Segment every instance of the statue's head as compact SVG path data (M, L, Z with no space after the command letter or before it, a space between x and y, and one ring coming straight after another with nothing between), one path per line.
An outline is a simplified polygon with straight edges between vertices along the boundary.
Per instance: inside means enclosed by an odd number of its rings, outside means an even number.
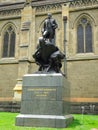
M47 13L49 14L47 15L49 19L53 16L52 15L51 13Z

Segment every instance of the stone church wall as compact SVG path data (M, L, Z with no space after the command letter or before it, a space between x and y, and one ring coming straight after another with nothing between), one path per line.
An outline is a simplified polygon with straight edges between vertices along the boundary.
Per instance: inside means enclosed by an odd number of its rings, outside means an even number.
M98 18L97 9L95 8L87 7L89 8L85 7L83 9L79 7L75 8L70 8L69 15L69 21L70 19L69 26L69 40L68 51L68 55L67 70L68 78L71 84L71 101L74 102L74 101L79 102L98 102L98 98L97 93L98 93L97 88L98 80L97 82L98 72L97 74L98 70L98 48L97 46L98 42L97 38L98 26ZM93 52L91 53L77 53L77 42L76 44L77 38L77 31L76 33L77 22L79 19L80 18L84 16L90 19L92 24L92 29L93 45Z
M13 86L15 86L17 80L18 68L18 64L16 63L12 64L10 63L6 63L4 64L0 64L0 101L4 101L4 99L8 101L12 101L13 99Z
M17 101L17 96L19 96L18 102L20 98L22 90L22 76L27 73L31 73L35 72L38 68L35 63L32 57L32 53L33 54L37 45L39 36L41 36L42 21L47 17L47 12L51 12L53 16L56 20L58 24L58 28L56 31L56 44L60 49L60 50L64 51L64 31L63 16L67 16L66 37L66 45L67 67L67 78L71 85L70 91L71 97L72 110L75 112L78 110L79 114L81 111L81 105L88 105L92 104L96 105L96 114L98 111L98 88L97 90L98 82L97 78L98 76L98 8L98 0L90 0L89 3L83 2L83 0L79 3L74 1L67 3L63 0L55 1L57 0L43 2L43 1L35 2L20 0L22 1L12 1L17 3L11 5L9 0L6 2L2 0L0 4L0 101L12 101L14 96L14 103ZM78 20L83 16L88 17L91 21L92 25L93 43L93 52L91 53L77 54L77 36L76 28ZM2 59L2 35L3 29L10 23L15 26L16 34L16 38L15 59ZM11 104L14 108L17 107L17 104ZM9 103L5 103L5 109L7 105L10 106L10 103ZM6 7L3 5L9 3ZM19 110L19 104L18 106L18 112ZM62 70L63 72L63 67Z

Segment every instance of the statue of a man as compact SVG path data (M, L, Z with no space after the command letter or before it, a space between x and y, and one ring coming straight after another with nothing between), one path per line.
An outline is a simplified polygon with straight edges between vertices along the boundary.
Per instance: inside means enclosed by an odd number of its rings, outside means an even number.
M49 40L51 43L54 38L55 40L55 30L58 26L58 25L55 20L55 19L52 18L52 14L50 13L48 13L48 15L44 22L43 29L42 27L42 32L43 38L48 39L49 39Z
M63 60L65 56L58 48L54 43L55 35L55 30L58 26L55 20L56 19L53 19L51 14L49 13L48 12L48 17L44 20L44 24L42 30L42 37L39 38L39 43L35 52L33 55L33 59L34 58L37 65L39 65L38 73L39 71L42 72L55 72L57 73L62 72L60 70L62 66L61 62L62 60L62 58Z

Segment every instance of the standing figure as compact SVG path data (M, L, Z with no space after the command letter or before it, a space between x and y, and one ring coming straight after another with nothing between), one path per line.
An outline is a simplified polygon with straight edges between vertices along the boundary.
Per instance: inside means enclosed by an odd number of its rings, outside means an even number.
M48 39L50 42L54 44L55 34L55 30L58 26L55 20L54 18L53 20L51 13L48 13L48 17L45 19L44 24L42 30L42 35L44 39Z

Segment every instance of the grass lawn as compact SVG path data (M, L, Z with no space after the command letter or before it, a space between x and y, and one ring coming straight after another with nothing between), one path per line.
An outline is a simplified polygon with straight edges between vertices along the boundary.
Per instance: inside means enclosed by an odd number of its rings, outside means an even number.
M93 128L97 128L95 129L98 130L98 115L83 115L83 116L79 114L75 114L73 115L74 117L74 121L67 127L69 128L36 128L38 127L34 128L20 127L15 126L15 117L19 114L15 113L12 113L0 112L0 130L93 130Z

